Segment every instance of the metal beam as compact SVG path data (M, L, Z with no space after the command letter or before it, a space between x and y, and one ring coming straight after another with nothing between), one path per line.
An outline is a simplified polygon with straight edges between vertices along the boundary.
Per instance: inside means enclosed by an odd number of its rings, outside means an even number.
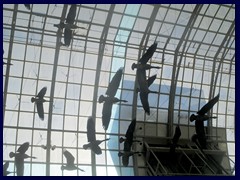
M183 56L182 55L186 46L186 43L189 36L192 28L199 13L203 5L201 4L197 4L191 16L180 40L175 51L173 68L172 73L172 78L170 92L169 102L168 119L168 127L167 136L172 136L173 132L173 117L174 113L173 111L174 107L175 95L177 82L179 70L180 70L180 66L182 59ZM182 46L184 47L183 48L179 61L178 65L177 63L180 49ZM185 39L185 44L183 45L184 44L183 43Z
M13 14L13 18L12 23L13 21L11 28L10 40L9 43L8 56L7 60L9 64L11 61L13 45L14 36L16 23L17 14L18 4L15 4L14 7ZM5 114L6 105L7 97L7 93L9 77L10 70L10 66L8 63L7 65L5 77L4 93L3 104L3 117L6 117L4 116ZM3 123L4 125L4 120Z
M215 62L214 60L213 62L211 79L209 95L209 99L212 99L214 96L216 88L217 78L218 80L218 75L220 71L220 68L223 62L224 58L226 54L226 52L225 54L228 44L230 43L231 37L230 35L234 33L235 31L235 20L234 20L231 25L221 44L218 49L214 57ZM218 67L217 74L215 71L217 61L216 60L221 51L224 47L225 44L225 48L221 58L219 62ZM207 131L208 134L211 135L212 135L212 131L210 127L211 127L211 119L207 121L208 126ZM209 113L208 111L209 115L210 117L212 113L212 109Z
M50 95L49 110L48 119L47 136L47 147L50 147L51 145L51 134L52 120L53 102L54 97L55 85L57 69L59 54L61 44L61 40L62 32L60 28L59 28L56 34L57 37L56 42L56 48L55 52L53 70L52 75L52 79ZM46 176L50 176L50 148L47 148L46 161ZM62 13L61 20L62 21L66 20L65 19L66 14L67 10L67 6L65 3L63 9Z
M106 39L108 34L109 26L111 21L115 6L116 5L112 4L109 10L109 11L104 28L103 29L102 34L100 39L99 48L99 53L98 57L96 73L95 78L95 82L93 98L92 109L92 116L94 120L96 117L97 100L98 92L98 88L100 76L101 68L104 52L105 47L106 43ZM92 176L96 176L96 162L95 155L92 151L91 153L92 165Z

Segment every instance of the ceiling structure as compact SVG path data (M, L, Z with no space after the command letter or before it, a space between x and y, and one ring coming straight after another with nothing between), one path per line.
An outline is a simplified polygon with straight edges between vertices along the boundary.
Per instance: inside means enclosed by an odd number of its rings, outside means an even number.
M10 161L9 170L14 171L13 159L9 158L9 153L16 150L23 142L29 142L30 146L27 153L38 158L25 160L25 175L134 175L132 158L129 167L123 167L120 158L116 155L124 147L118 144L119 137L124 135L132 118L136 117L138 121L145 122L168 123L168 129L167 136L171 136L173 124L183 124L189 126L195 126L187 119L191 114L196 112L210 99L220 93L219 101L214 107L210 114L219 117L210 121L205 125L209 127L209 135L218 136L217 132L211 132L211 127L225 128L227 136L228 155L235 163L235 4L229 4L77 4L76 26L82 27L74 31L73 39L69 47L61 46L63 39L63 33L52 25L63 22L71 5L53 4L32 4L30 11L22 4L3 4L3 61L14 65L3 65L3 114L4 118L3 127L3 161ZM149 95L151 111L149 116L144 114L139 98L135 92L136 84L136 72L130 68L154 42L158 42L157 49L149 63L162 68L148 71L147 76L158 75L152 88L160 93ZM111 122L107 131L102 128L102 105L97 102L100 95L105 94L108 85L114 74L120 67L124 67L124 73L116 96L129 101L113 106ZM107 142L102 143L103 154L94 156L90 150L85 150L81 147L87 142L86 128L89 115L95 118L96 124L97 139L112 138ZM43 87L47 87L45 98L51 101L44 103L45 117L42 121L38 116L36 108L31 100ZM70 151L75 157L75 163L86 171L61 171L61 165L67 162L62 154L63 149ZM42 145L51 146L56 145L55 150L43 149Z

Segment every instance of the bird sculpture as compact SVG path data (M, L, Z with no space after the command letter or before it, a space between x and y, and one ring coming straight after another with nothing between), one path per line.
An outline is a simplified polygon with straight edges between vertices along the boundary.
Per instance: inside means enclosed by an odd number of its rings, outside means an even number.
M24 4L25 8L29 10L31 9L31 4Z
M98 155L102 154L102 151L100 147L99 146L102 142L110 140L108 139L110 138L103 140L96 140L95 123L94 119L91 117L89 117L87 123L87 138L89 143L83 145L83 149L88 150L86 149L91 149L94 153Z
M79 28L81 28L75 25L74 24L74 23L76 15L76 11L77 5L75 4L71 4L71 6L67 15L66 22L67 23L61 22L59 23L61 24L54 24L54 27L61 28L59 29L64 29L64 43L61 44L68 47L70 45L73 35L73 33L74 29Z
M198 143L201 149L206 149L206 138L204 126L204 121L209 120L211 118L217 118L215 117L210 117L207 115L205 114L218 102L219 98L219 93L217 96L212 99L200 109L197 113L197 115L192 114L190 117L190 121L192 122L195 121L195 125L196 135L195 133L192 137L192 141L195 142L197 142L198 139Z
M14 172L11 172L7 170L9 166L9 161L6 161L3 166L3 176L7 176L9 174Z
M121 137L120 137L119 141L120 143L124 142L124 147L123 152L119 152L118 155L120 157L122 157L122 164L126 167L128 166L129 162L129 157L135 154L136 154L141 152L132 152L132 150L131 150L133 142L140 142L136 140L133 140L133 136L135 129L136 123L136 119L133 119L128 127L128 128L125 135L126 138L125 139Z
M138 64L134 63L133 63L131 67L133 71L136 67L137 69L148 70L152 68L159 69L161 68L158 66L152 66L146 63L149 61L149 60L153 55L156 50L157 46L157 42L153 42L155 43L153 44L148 48L147 52L143 54L143 56L139 59Z
M156 78L156 75L149 77L146 81L146 74L145 70L142 70L138 69L137 72L137 79L139 88L137 89L137 93L139 90L140 94L140 98L142 105L143 108L146 114L150 115L150 109L148 99L148 94L151 93L158 93L157 91L153 91L149 90L149 86L153 83Z
M61 170L69 170L67 171L75 170L79 170L83 172L85 172L84 170L79 168L75 165L74 164L75 159L73 155L68 151L65 149L64 148L63 154L65 157L67 161L67 163L64 167L64 165L61 166Z
M109 84L106 93L106 97L102 95L99 97L98 102L101 103L105 103L103 104L102 115L102 121L103 129L106 130L107 130L110 122L112 110L112 106L114 103L123 102L127 102L126 100L122 100L115 97L117 91L122 77L123 72L123 68L120 68L116 73Z
M11 158L15 157L15 164L16 168L17 176L23 176L24 172L24 159L29 158L37 159L35 158L37 157L30 156L26 154L25 154L29 147L29 142L26 142L22 144L18 149L16 153L12 152L9 153L9 157Z
M173 137L171 141L170 148L170 153L173 153L171 154L175 153L175 150L178 145L179 138L181 137L181 130L178 124L175 129L175 132Z
M46 102L51 102L44 99L44 95L46 94L47 88L48 87L43 87L45 88L42 88L36 97L33 97L31 98L31 102L36 104L37 108L37 111L40 119L43 120L44 120L44 112L43 103Z

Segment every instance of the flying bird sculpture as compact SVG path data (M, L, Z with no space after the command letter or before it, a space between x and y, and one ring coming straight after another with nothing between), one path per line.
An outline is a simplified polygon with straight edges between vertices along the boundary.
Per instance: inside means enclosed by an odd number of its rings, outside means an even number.
M153 91L149 90L149 86L153 83L156 78L156 75L149 77L146 81L146 72L147 71L143 70L138 69L137 72L137 79L139 88L137 88L137 93L139 90L140 94L140 99L144 110L146 114L150 115L150 109L148 99L148 94L151 93L158 93L157 91Z
M29 10L31 9L31 4L24 4L25 8Z
M190 121L192 122L195 121L195 125L196 135L195 133L192 137L192 141L195 142L199 145L201 149L206 149L206 138L204 126L204 121L209 120L211 118L217 118L215 117L210 117L207 115L205 114L218 102L219 98L219 93L217 96L212 99L200 109L197 113L197 115L192 114L190 117ZM198 139L198 144L197 142Z
M104 130L107 130L109 125L112 111L112 106L114 103L123 102L127 102L126 100L122 100L115 97L117 91L122 77L123 72L123 68L120 68L116 73L109 84L106 93L107 96L106 97L102 95L99 97L98 101L99 103L103 103L104 101L102 112L102 123Z
M9 161L6 161L3 166L3 176L7 176L9 174L14 172L11 172L7 170L9 166Z
M16 153L12 152L9 153L9 157L11 158L15 157L15 164L16 168L17 176L23 176L24 172L24 159L28 158L32 158L36 159L36 157L30 156L26 154L25 154L29 147L29 142L26 142L22 144L18 149Z
M124 147L123 152L119 152L118 155L120 157L122 157L122 164L126 167L128 166L129 162L129 157L135 154L139 153L141 152L132 152L132 150L131 150L133 142L140 142L136 140L133 140L133 136L135 129L136 123L136 119L133 119L130 124L126 132L125 137L126 137L125 139L121 137L120 137L119 141L120 143L124 142Z
M65 149L64 148L63 154L65 157L67 161L67 163L64 167L64 165L61 166L61 170L69 170L67 171L75 170L79 170L83 172L85 172L84 170L79 168L75 165L74 164L75 159L73 155L68 151Z
M67 15L67 17L65 23L64 22L60 22L60 24L54 24L54 27L61 28L59 29L64 29L64 43L61 44L65 46L69 47L68 46L70 45L73 35L74 30L78 28L86 29L82 27L80 27L74 24L75 20L76 14L77 5L75 4L71 4L71 6Z
M46 100L45 101L44 97L46 93L47 89L47 87L43 87L45 88L42 88L36 97L32 97L31 100L31 102L36 104L37 108L37 111L40 119L43 120L44 120L44 112L43 103L46 102L51 102Z
M175 132L173 137L172 140L170 147L170 153L175 153L175 150L178 145L179 138L181 137L181 130L178 124L175 129Z
M98 155L103 153L102 152L102 151L100 147L99 146L102 142L107 141L110 139L100 140L96 140L95 123L94 119L91 117L89 117L87 123L87 138L89 143L83 145L83 149L91 149L94 153Z
M140 69L148 70L152 68L160 69L160 67L158 66L152 66L149 64L146 63L149 61L149 60L153 55L156 50L157 46L157 42L155 42L155 43L151 45L148 49L146 53L144 53L142 57L139 59L138 64L134 63L133 63L131 67L133 71L135 68Z

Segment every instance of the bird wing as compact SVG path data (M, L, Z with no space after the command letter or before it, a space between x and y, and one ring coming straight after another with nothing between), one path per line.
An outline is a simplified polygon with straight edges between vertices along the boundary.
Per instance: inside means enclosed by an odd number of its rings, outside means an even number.
M64 40L65 46L69 46L71 42L72 38L72 32L74 32L70 29L65 28L64 31Z
M37 96L38 97L42 99L46 93L47 89L47 87L43 87L39 92Z
M17 150L17 152L21 153L22 154L26 154L24 153L28 150L29 146L29 142L26 142L22 144Z
M3 171L6 172L9 166L9 160L8 162L7 160L3 166Z
M148 61L153 55L156 50L157 46L157 43L155 43L151 45L148 49L146 53L144 54L143 55L139 61L139 63L144 64L146 64Z
M97 145L93 146L91 149L94 153L98 155L102 154L102 152L101 148Z
M135 130L136 123L136 119L133 119L128 127L127 132L126 130L126 135L125 136L127 139L132 141L133 139L133 134Z
M30 10L30 4L24 4L25 7L29 10Z
M147 114L150 114L150 109L148 99L148 93L142 92L140 92L140 98L143 108Z
M74 157L69 151L65 150L64 149L64 153L63 153L67 161L67 164L74 164L75 157L74 159Z
M154 76L149 77L147 81L148 85L148 87L153 83L156 78L156 75L152 75Z
M181 131L179 125L177 125L175 129L175 132L172 140L174 144L177 144L179 139L181 135Z
M118 89L122 76L123 72L123 68L120 68L115 74L112 79L108 86L108 88L106 92L107 95L111 97L114 97Z
M37 102L36 105L37 107L37 111L40 119L43 120L44 120L44 112L43 103L41 102Z
M76 6L77 8L76 4L72 4L70 8L66 19L66 23L71 24L73 24L76 16Z
M219 93L217 96L212 99L200 109L200 110L196 113L200 115L204 115L206 113L218 102L219 98Z
M17 176L23 176L24 172L24 158L16 158L15 156L15 164L16 168Z
M110 120L112 111L112 105L114 105L110 102L106 102L103 104L102 115L102 123L104 130L107 130L109 125Z
M89 117L87 123L87 134L88 142L92 142L96 141L95 128L95 122L93 118L91 117Z
M146 92L150 91L148 89L148 83L146 79L146 71L141 69L137 69L137 77L139 88L141 92ZM151 79L150 80L151 82Z

